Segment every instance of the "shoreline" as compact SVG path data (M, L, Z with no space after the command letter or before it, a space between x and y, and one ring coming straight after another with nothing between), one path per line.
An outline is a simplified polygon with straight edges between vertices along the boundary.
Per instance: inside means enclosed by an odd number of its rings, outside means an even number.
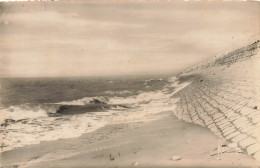
M225 153L218 156L211 156L212 150L217 147L218 137L212 133L209 129L179 120L173 114L173 112L165 112L154 116L157 120L108 125L93 132L87 133L77 138L63 139L52 141L44 142L34 145L30 145L1 153L2 166L9 167L33 167L37 168L44 167L121 167L133 167L137 166L142 167L166 167L171 166L184 167L188 166L195 167L216 167L220 166L235 167L259 166L259 163L245 154ZM180 156L183 158L178 161L171 160L171 156Z

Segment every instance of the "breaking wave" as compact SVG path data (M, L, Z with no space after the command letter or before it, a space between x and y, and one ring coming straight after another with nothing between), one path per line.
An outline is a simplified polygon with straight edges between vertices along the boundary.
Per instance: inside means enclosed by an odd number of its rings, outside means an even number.
M10 120L18 121L23 119L27 119L31 118L31 119L43 117L47 117L48 116L48 112L51 112L52 110L49 111L45 109L40 106L23 105L19 105L17 106L11 106L7 108L2 108L1 111L1 115L0 122L1 124L5 123L5 121L9 119ZM56 110L54 109L53 109L54 111Z
M107 103L109 102L109 98L107 97L102 96L98 97L85 97L80 99L69 101L64 101L56 103L53 104L71 105L84 105L95 102L95 101L98 102L103 103Z
M0 124L2 124L6 122L6 120L10 121L17 121L25 119L31 119L43 117L47 117L53 114L59 113L64 105L69 105L73 106L74 105L83 106L89 104L96 104L96 106L97 107L93 108L98 110L102 108L97 104L105 104L110 100L106 97L86 97L78 100L68 101L66 101L57 103L45 104L29 104L29 103L21 105L11 106L7 108L2 108L0 109L1 113ZM86 110L89 108L82 108Z

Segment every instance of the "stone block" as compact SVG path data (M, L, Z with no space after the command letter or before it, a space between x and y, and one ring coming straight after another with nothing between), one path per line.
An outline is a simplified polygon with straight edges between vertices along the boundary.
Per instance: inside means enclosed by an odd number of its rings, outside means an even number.
M257 129L256 127L254 128L247 132L247 133L251 135L258 130Z
M256 129L256 131L254 131L251 135L256 138L259 139L260 135L260 133L259 129Z
M220 121L215 121L217 125L218 125L223 128L227 122L228 123L230 122L226 119L224 119Z
M221 117L223 117L223 114L219 113L218 113L214 115L213 116L213 117L215 120Z
M233 115L233 116L228 118L229 120L229 121L233 122L240 118L240 116L238 115Z
M251 125L251 123L247 120L245 121L241 121L241 122L236 124L237 128L242 128L240 129L245 128L249 125Z
M253 144L248 147L247 146L247 151L248 155L251 155L257 152L258 151L260 151L260 145L256 143L254 144Z
M245 139L244 139L239 142L239 145L244 149L250 145L254 144L256 141L256 139L249 137Z
M223 135L226 136L227 136L237 131L236 130L235 128L232 129L228 130L230 131L226 131L224 132L223 130Z
M230 139L240 134L241 133L237 131L235 132L234 132L226 136L226 139Z
M241 131L245 133L249 133L250 130L251 132L251 130L256 128L256 127L252 125L248 125L247 127L243 128L241 128Z
M237 143L238 142L248 137L249 136L245 134L241 134L239 135L238 135L231 139L232 141Z
M246 116L252 113L252 109L251 109L247 107L246 107L242 109L241 108L240 113L245 116Z
M227 132L234 129L235 131L235 127L232 125L228 126L222 130L224 131L222 132Z

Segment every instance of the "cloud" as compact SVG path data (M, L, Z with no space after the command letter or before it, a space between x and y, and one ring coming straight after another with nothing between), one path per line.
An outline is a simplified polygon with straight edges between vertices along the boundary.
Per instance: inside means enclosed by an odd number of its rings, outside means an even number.
M2 76L73 76L96 75L112 75L174 72L225 50L250 43L259 32L258 26L259 18L256 7L250 3L241 4L215 3L167 3L90 3L82 2L72 3L62 2L57 4L49 4L48 10L40 10L34 4L29 4L23 8L19 6L13 6L9 13L2 14L0 21L0 58L2 63L0 72Z
M26 12L12 13L4 16L4 22L6 23L10 22L16 25L20 25L26 27L32 28L39 27L44 26L42 27L57 26L61 26L65 28L67 27L70 28L76 28L89 26L96 27L110 28L113 27L138 27L141 25L135 25L124 23L117 22L105 21L92 20L80 17L78 13L61 13L54 11L47 11L43 12Z

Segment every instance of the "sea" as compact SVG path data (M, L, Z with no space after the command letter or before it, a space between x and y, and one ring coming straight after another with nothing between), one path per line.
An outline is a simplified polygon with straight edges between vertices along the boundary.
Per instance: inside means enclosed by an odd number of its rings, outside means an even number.
M177 78L173 76L128 76L126 77L92 77L36 78L0 78L0 119L1 127L0 134L2 135L1 144L1 152L28 145L65 138L79 137L83 134L90 132L110 124L124 123L149 120L150 116L155 114L174 110L177 99L172 97L176 91L182 87Z

